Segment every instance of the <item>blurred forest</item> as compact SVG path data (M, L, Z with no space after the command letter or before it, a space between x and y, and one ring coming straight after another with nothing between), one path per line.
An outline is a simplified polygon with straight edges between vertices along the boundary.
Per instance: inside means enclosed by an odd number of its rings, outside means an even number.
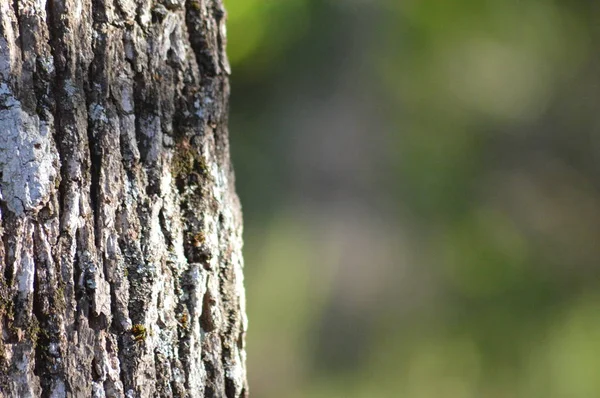
M600 398L600 83L600 2L591 0L228 0L228 51L233 70L230 127L238 190L244 207L247 300L249 320L248 359L251 394L258 398L292 397L523 398Z

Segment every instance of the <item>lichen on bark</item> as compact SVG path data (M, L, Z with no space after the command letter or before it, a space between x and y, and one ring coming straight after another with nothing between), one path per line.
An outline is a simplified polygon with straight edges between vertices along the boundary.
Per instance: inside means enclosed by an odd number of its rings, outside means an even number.
M220 0L18 0L0 2L0 176L0 397L247 397L244 342L247 325L244 303L241 214L230 161L227 128L228 79L229 67L225 54L225 12Z

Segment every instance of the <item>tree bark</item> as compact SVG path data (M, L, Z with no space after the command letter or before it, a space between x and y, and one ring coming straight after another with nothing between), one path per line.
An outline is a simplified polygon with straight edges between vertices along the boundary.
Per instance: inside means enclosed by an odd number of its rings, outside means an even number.
M225 13L221 0L0 0L0 307L0 397L247 397L244 342L246 326L241 249L241 213L230 165L227 120L229 68L225 54Z

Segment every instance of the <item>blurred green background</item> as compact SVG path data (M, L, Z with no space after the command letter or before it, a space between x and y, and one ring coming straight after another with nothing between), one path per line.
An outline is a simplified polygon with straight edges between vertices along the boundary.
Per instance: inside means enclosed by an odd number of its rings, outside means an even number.
M230 130L238 190L244 207L247 302L249 319L248 362L251 392L254 397L405 397L409 398L600 397L600 55L598 50L600 2L593 0L228 0L228 51L233 70Z

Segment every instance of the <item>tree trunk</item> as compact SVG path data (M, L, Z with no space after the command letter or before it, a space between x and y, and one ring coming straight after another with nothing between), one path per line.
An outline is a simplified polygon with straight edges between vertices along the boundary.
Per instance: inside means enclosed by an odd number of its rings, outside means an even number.
M225 13L220 0L0 0L0 235L0 397L247 397L244 342L246 326L241 251L241 212L234 188L227 133L228 65L225 53Z

